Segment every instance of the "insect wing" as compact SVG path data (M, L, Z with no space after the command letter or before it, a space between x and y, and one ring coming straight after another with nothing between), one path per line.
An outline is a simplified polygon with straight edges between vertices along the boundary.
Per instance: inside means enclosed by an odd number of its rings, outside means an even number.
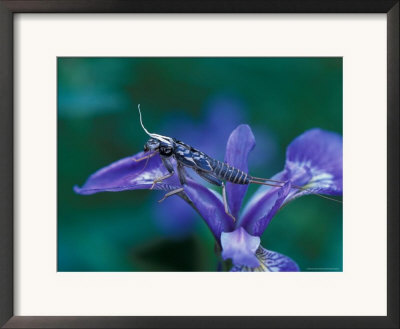
M189 145L182 142L176 140L175 156L178 161L187 166L196 167L206 172L209 172L213 170L212 163L212 159L202 152L194 148Z
M186 166L193 167L197 166L197 165L193 159L192 156L190 149L186 148L187 147L181 145L177 145L175 148L174 154L177 161L181 163Z
M198 168L199 168L204 171L209 172L213 170L211 163L210 159L211 160L208 156L201 152L197 151L196 151L192 153L192 157L196 164Z

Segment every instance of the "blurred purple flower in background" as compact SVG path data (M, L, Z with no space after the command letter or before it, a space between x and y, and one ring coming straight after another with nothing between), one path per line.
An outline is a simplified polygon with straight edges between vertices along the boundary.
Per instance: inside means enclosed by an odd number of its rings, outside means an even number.
M231 217L225 213L221 195L192 179L188 179L184 189L186 199L205 221L213 234L218 245L223 259L231 259L233 264L232 271L298 271L299 268L295 262L285 255L263 248L260 244L260 237L274 216L285 204L302 195L314 193L333 195L342 195L342 137L337 134L313 128L298 137L287 147L285 169L272 178L286 182L278 187L262 186L251 198L240 215L241 205L248 186L228 183L227 188L228 203L232 213L238 220L234 223ZM82 188L74 187L76 192L82 194L91 194L106 191L118 191L136 189L147 189L151 187L155 178L165 175L166 171L158 155L149 159L147 167L143 170L143 164L132 161L143 156L143 151L131 157L122 159L102 169L90 176ZM246 172L248 155L255 145L255 138L249 126L240 124L231 134L227 143L225 159L230 165ZM181 185L175 175L156 185L156 189L170 191Z

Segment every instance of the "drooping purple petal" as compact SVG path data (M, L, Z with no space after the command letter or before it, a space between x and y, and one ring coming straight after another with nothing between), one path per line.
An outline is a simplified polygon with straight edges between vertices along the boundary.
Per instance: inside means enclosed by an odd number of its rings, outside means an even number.
M259 199L251 203L250 206L245 209L239 225L244 227L250 234L257 236L261 236L264 231L270 222L272 218L280 208L285 200L291 189L291 185L290 182L286 182L282 187L272 187L259 197Z
M226 150L225 161L230 165L247 173L248 171L248 158L250 151L255 147L255 139L250 127L247 125L241 124L231 134L228 140ZM229 208L233 216L237 218L245 194L248 188L248 185L235 184L227 182L226 187Z
M261 246L256 250L256 256L260 263L260 267L253 268L246 266L235 266L230 270L233 272L245 272L249 271L256 272L296 272L300 271L299 266L290 258L282 254L273 251L269 251Z
M232 259L233 264L236 266L245 266L253 268L257 267L261 264L256 256L256 252L260 244L260 237L253 236L246 232L246 230L240 227L232 232L222 232L221 237L222 255L223 259Z
M300 194L316 193L334 195L342 195L343 161L342 136L336 133L330 132L316 128L307 131L293 140L287 149L286 156L285 173L286 179L290 179L293 185L301 186L308 189L299 191Z
M202 185L197 183L190 179L188 179L184 187L186 195L190 198L194 205L209 227L218 243L220 243L220 237L222 232L228 232L233 230L234 226L232 218L225 213L223 203L219 195Z
M102 192L114 192L127 190L144 189L149 189L152 185L154 179L165 175L169 172L164 167L158 154L149 158L146 165L146 160L135 162L134 159L139 159L146 155L143 151L135 155L124 158L113 163L99 170L90 176L82 187L74 186L74 191L79 194L86 195ZM180 185L177 175L175 175L155 185L154 189L165 190L170 190L179 187Z

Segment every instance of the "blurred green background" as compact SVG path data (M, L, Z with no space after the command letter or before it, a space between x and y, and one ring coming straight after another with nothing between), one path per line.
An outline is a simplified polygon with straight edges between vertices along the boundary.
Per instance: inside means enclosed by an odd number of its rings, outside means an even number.
M169 198L162 204L157 204L164 192L143 190L114 193L101 193L89 196L75 195L72 189L75 184L82 185L90 174L116 160L141 151L148 137L139 126L137 103L141 104L145 124L149 131L178 138L223 161L226 142L230 132L239 124L246 123L253 129L257 144L250 157L250 174L268 178L283 169L286 146L297 136L306 130L315 127L342 133L342 58L73 58L58 58L58 271L215 271L217 267L213 238L204 222L178 197ZM292 202L276 215L262 237L262 244L265 248L283 253L297 262L303 271L342 271L342 205L313 196L306 196ZM251 185L246 196L245 202L257 188Z

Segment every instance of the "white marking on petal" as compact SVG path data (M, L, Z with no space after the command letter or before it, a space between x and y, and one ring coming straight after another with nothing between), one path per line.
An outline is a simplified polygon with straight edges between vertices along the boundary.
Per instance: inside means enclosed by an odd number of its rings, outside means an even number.
M316 175L313 175L312 179L311 179L310 183L317 181L328 180L332 181L333 177L333 175L329 173L320 173Z

